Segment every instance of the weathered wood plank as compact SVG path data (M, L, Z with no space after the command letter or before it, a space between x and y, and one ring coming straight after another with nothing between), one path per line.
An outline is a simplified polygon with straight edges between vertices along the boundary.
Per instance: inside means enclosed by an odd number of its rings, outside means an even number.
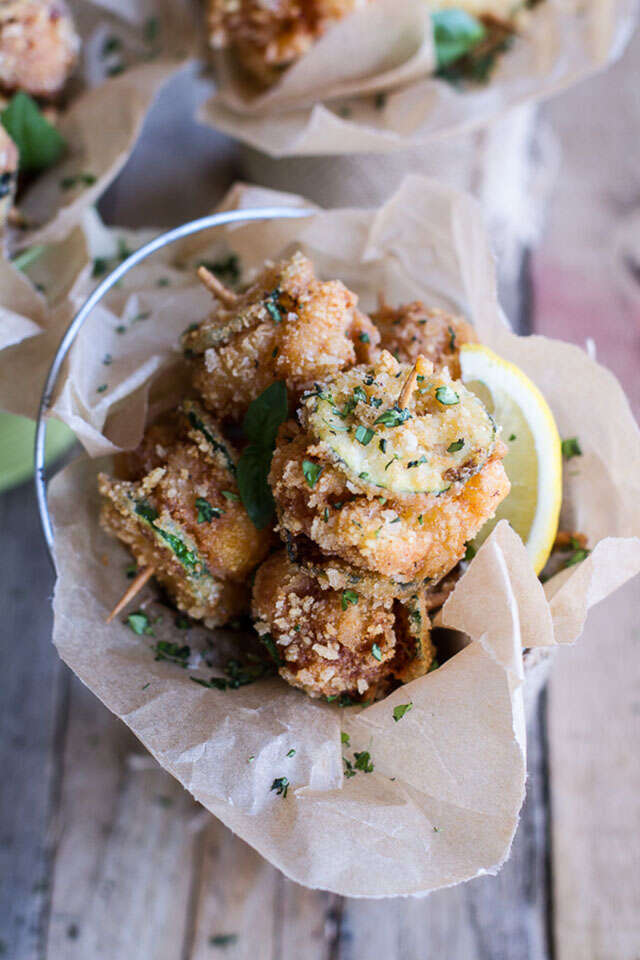
M174 960L182 954L197 833L189 826L199 808L187 793L146 754L121 722L115 719L78 680L73 680L70 697L68 731L64 746L64 774L57 817L58 843L52 879L52 896L46 955L49 960L99 959L129 960L133 957Z
M47 910L49 860L55 838L49 829L50 805L58 787L53 748L64 716L66 677L50 644L51 616L49 599L53 578L41 533L30 483L0 497L0 528L3 534L0 555L0 608L2 612L2 641L0 645L0 737L3 775L0 785L0 939L6 955L17 960L33 960L40 956L42 924Z
M640 705L638 699L638 623L640 584L637 579L591 613L585 634L573 648L558 652L551 676L549 728L553 827L552 837L553 907L556 960L636 960L640 954L640 862L637 855L640 818ZM544 108L544 116L560 142L564 160L549 205L547 240L534 259L535 330L582 344L592 336L599 359L613 370L623 382L636 413L640 413L640 329L637 322L640 305L640 234L638 230L640 171L633 145L640 129L640 35L636 34L623 60L606 73L580 85Z
M382 955L387 960L438 960L443 957L468 960L494 960L501 957L510 960L548 960L550 954L546 926L548 891L546 844L548 811L546 793L546 739L544 729L545 704L543 696L528 724L528 793L510 859L496 877L483 877L453 888L437 892L424 899L373 901L345 900L339 959L356 960Z

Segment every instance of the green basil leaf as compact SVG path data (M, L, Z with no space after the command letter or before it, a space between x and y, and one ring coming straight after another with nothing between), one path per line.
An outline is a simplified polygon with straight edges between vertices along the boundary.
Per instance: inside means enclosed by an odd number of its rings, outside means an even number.
M243 427L244 434L251 443L264 447L273 448L277 432L282 422L286 419L288 411L287 390L284 381L276 381L263 391L250 405L244 420Z
M0 115L0 121L18 148L20 169L24 171L36 171L48 168L59 160L65 148L65 140L58 131L46 119L33 99L25 92L19 92L14 95L6 108Z
M451 8L432 12L431 16L438 70L444 68L466 54L486 36L486 29L480 21L462 9Z
M250 444L243 453L237 465L237 482L241 500L251 520L258 530L267 526L273 516L275 505L267 480L273 450L266 449Z

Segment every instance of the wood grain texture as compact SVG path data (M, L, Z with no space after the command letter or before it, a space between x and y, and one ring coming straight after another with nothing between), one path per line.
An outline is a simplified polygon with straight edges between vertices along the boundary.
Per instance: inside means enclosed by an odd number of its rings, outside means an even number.
M64 723L67 678L50 643L51 615L49 599L54 579L40 530L31 486L19 488L0 497L0 529L3 535L0 556L0 603L1 617L0 668L0 740L3 772L0 787L0 942L6 955L17 960L29 960L41 955L43 927L48 907L50 865L56 839L50 809L56 803L59 783L56 751Z
M551 780L554 941L556 960L638 960L640 953L640 704L638 689L640 653L640 581L635 580L591 613L583 638L571 649L559 651L551 674L549 727ZM549 104L542 113L561 147L563 161L550 199L547 232L541 249L533 254L534 330L582 344L592 337L598 358L622 380L637 416L640 412L640 173L636 150L640 125L640 37L637 33L622 61L606 73L583 84Z

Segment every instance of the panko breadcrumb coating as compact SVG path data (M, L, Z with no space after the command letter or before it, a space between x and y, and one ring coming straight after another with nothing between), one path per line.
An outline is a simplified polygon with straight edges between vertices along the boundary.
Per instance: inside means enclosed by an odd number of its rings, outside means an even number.
M291 420L281 427L268 478L276 504L279 531L283 537L308 537L325 555L338 556L350 564L400 583L440 579L464 556L465 546L488 520L509 491L509 482L501 462L506 450L481 402L445 371L422 375L404 407L390 403L411 370L384 351L375 367L358 366L331 379L304 400L298 414L301 425Z
M207 406L220 418L241 419L250 403L276 380L285 381L290 394L296 397L308 386L358 362L366 362L378 340L378 333L367 317L356 309L357 297L339 281L320 282L316 277L311 261L299 252L289 259L266 267L246 291L225 303L220 302L210 318L185 334L183 344L186 354L194 359L194 386Z
M71 16L63 0L0 0L0 88L7 91L22 90L36 97L48 98L56 96L62 89L76 61L80 44Z
M156 577L174 598L179 608L209 626L221 625L245 609L249 599L245 582L251 571L266 556L271 537L270 531L257 531L239 500L235 478L236 453L197 404L186 402L178 425L175 417L149 430L138 451L121 462L125 475L136 479L114 480L101 473L98 488L105 499L102 511L102 525L129 546L140 567L153 566Z
M418 356L422 355L429 359L437 370L447 366L452 377L457 380L460 376L459 351L462 344L477 341L475 330L466 320L438 308L428 307L418 300L393 308L381 298L377 311L370 316L380 333L380 348L388 350L399 362L414 363Z
M367 0L274 0L267 4L262 0L209 0L208 20L210 44L215 49L230 48L242 66L260 86L267 86L275 82L284 70L306 53L330 25L365 4Z
M0 230L2 230L12 204L16 182L16 174L18 166L18 152L12 140L0 123Z
M430 639L428 617L422 611L418 596L411 597L405 606L397 600L373 600L358 594L357 585L341 592L326 588L290 561L283 551L271 556L257 571L253 593L253 614L259 635L270 634L281 661L279 672L284 679L313 697L333 697L344 695L356 698L375 699L388 690L394 681L405 682L427 672L433 659L433 650Z

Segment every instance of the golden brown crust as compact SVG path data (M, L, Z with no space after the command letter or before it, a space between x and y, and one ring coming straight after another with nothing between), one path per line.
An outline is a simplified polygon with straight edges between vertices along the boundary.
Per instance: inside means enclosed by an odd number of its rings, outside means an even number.
M298 252L289 259L264 269L253 284L231 305L219 304L210 318L186 334L183 341L185 350L194 360L194 385L208 407L220 417L241 419L250 403L276 380L284 380L294 401L306 387L356 362L358 351L363 358L378 341L377 331L368 319L356 309L357 297L339 281L320 282L315 276L312 263ZM366 333L367 342L360 338Z
M326 556L338 557L354 567L401 584L425 580L438 581L463 558L467 541L472 540L509 492L509 482L501 462L507 449L500 440L494 442L486 459L475 463L472 471L457 471L444 493L396 493L393 488L370 487L366 471L356 477L334 453L329 444L316 438L305 426L312 416L310 404L324 402L310 397L299 414L302 426L291 420L281 427L272 460L269 481L276 504L279 531L282 537L307 537ZM341 384L369 381L374 384L399 383L407 372L384 353L374 369L361 371L358 367L332 380L333 397L340 396L339 408L346 393L340 392ZM419 414L392 428L395 437L402 437L408 445L419 433L423 419L433 425L436 414ZM365 471L370 469L368 457L379 456L377 447L381 426L366 447L357 447ZM368 416L373 425L381 407L359 402L355 410L359 421ZM410 406L431 403L418 389ZM317 474L310 485L308 477L308 463L314 464ZM462 395L463 384L446 381ZM442 448L438 427L435 443ZM436 445L428 457L436 457ZM462 401L453 410L463 407Z
M208 20L210 43L214 49L231 48L244 69L260 86L268 86L277 80L282 71L304 55L329 26L359 6L358 0L275 0L267 5L259 0L209 0Z
M220 625L246 607L249 592L245 584L247 577L266 555L272 538L271 530L256 530L239 498L234 473L227 458L235 461L238 455L225 440L225 454L214 450L201 433L193 429L184 413L169 415L148 429L138 449L120 458L118 473L126 479L114 480L100 475L99 489L105 499L101 524L130 547L139 564L153 565L158 579L163 583L181 608L210 624ZM155 514L158 527L178 536L198 558L199 567L191 579L168 545L154 534L154 530L137 510L140 503Z
M380 334L380 348L388 350L398 361L413 363L420 354L429 359L437 370L447 366L453 379L460 378L459 349L463 344L477 341L475 330L466 320L438 308L426 307L420 300L392 308L381 297L378 310L370 315Z
M427 672L433 657L426 615L423 627L416 633L414 608L413 627L410 626L411 612L392 599L374 600L358 593L357 587L345 592L326 589L287 558L285 551L271 556L259 569L255 578L252 607L258 633L271 635L278 653L283 662L279 669L281 677L314 697L333 697L341 695L366 699L378 696L397 680L414 678Z
M0 88L7 91L22 90L36 97L51 98L60 93L76 61L80 43L69 11L63 0L3 0L0 4Z

